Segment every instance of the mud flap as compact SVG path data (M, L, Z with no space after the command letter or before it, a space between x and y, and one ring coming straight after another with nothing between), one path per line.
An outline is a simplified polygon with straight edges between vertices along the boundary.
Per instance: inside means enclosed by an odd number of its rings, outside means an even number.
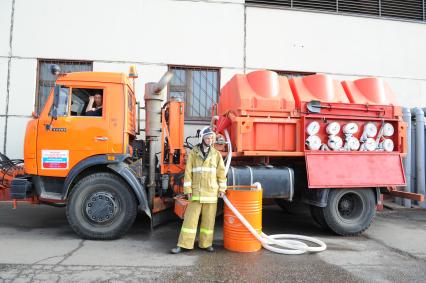
M152 221L152 216L151 212L149 208L146 192L143 185L138 181L138 179L132 172L128 165L124 163L117 163L108 165L108 168L112 169L122 177L130 186L134 192L139 202L139 206L138 207L139 211L144 211Z

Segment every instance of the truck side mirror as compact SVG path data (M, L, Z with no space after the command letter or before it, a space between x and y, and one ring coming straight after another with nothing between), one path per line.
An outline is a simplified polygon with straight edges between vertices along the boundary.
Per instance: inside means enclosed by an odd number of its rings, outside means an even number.
M49 114L52 118L56 120L57 118L57 112L59 100L60 87L59 85L55 85L54 88L54 97L52 106Z

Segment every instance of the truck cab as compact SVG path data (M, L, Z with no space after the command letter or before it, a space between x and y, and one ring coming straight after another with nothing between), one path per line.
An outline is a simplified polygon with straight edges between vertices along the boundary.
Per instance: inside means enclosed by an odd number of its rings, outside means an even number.
M146 194L141 182L126 163L133 153L131 142L135 140L137 132L137 108L133 85L130 78L124 73L90 72L60 74L39 116L34 114L26 129L24 154L25 174L12 182L11 197L21 199L31 197L40 203L67 207L67 216L74 229L84 238L103 239L116 238L123 234L133 222L138 210L144 211L150 216Z
M136 102L132 87L126 75L117 73L81 72L60 76L39 116L30 121L27 127L24 152L25 169L27 174L51 177L65 178L77 164L90 157L103 154L119 155L130 154L129 140L135 139L136 133ZM93 112L87 109L91 97L96 95L101 97L101 104L98 109L99 116L93 116ZM56 108L56 117L53 117L54 108ZM57 105L53 104L57 99Z

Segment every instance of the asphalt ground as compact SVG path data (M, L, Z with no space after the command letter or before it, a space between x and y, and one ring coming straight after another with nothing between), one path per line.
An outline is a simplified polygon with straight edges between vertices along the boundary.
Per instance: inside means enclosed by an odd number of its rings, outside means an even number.
M378 213L373 224L363 235L355 237L339 237L321 229L314 223L305 207L300 207L290 212L282 210L274 205L264 207L263 218L263 231L268 234L294 233L317 237L327 243L328 249L321 253L290 256L275 254L266 250L250 253L235 253L223 249L222 218L218 217L216 225L215 240L216 253L210 253L197 249L187 253L176 255L169 254L169 250L175 246L180 228L180 222L176 221L161 225L152 231L145 218L140 216L125 238L113 241L92 241L80 239L72 230L67 222L64 208L20 204L16 210L11 209L11 203L0 203L0 282L179 282L426 282L426 210L408 209L385 210Z

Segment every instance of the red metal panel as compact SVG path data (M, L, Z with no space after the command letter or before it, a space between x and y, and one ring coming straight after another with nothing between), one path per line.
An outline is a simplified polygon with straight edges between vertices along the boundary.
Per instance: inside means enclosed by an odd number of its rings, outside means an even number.
M308 188L336 188L359 187L372 187L403 186L406 184L401 157L398 153L370 152L306 152L305 154L308 182Z

